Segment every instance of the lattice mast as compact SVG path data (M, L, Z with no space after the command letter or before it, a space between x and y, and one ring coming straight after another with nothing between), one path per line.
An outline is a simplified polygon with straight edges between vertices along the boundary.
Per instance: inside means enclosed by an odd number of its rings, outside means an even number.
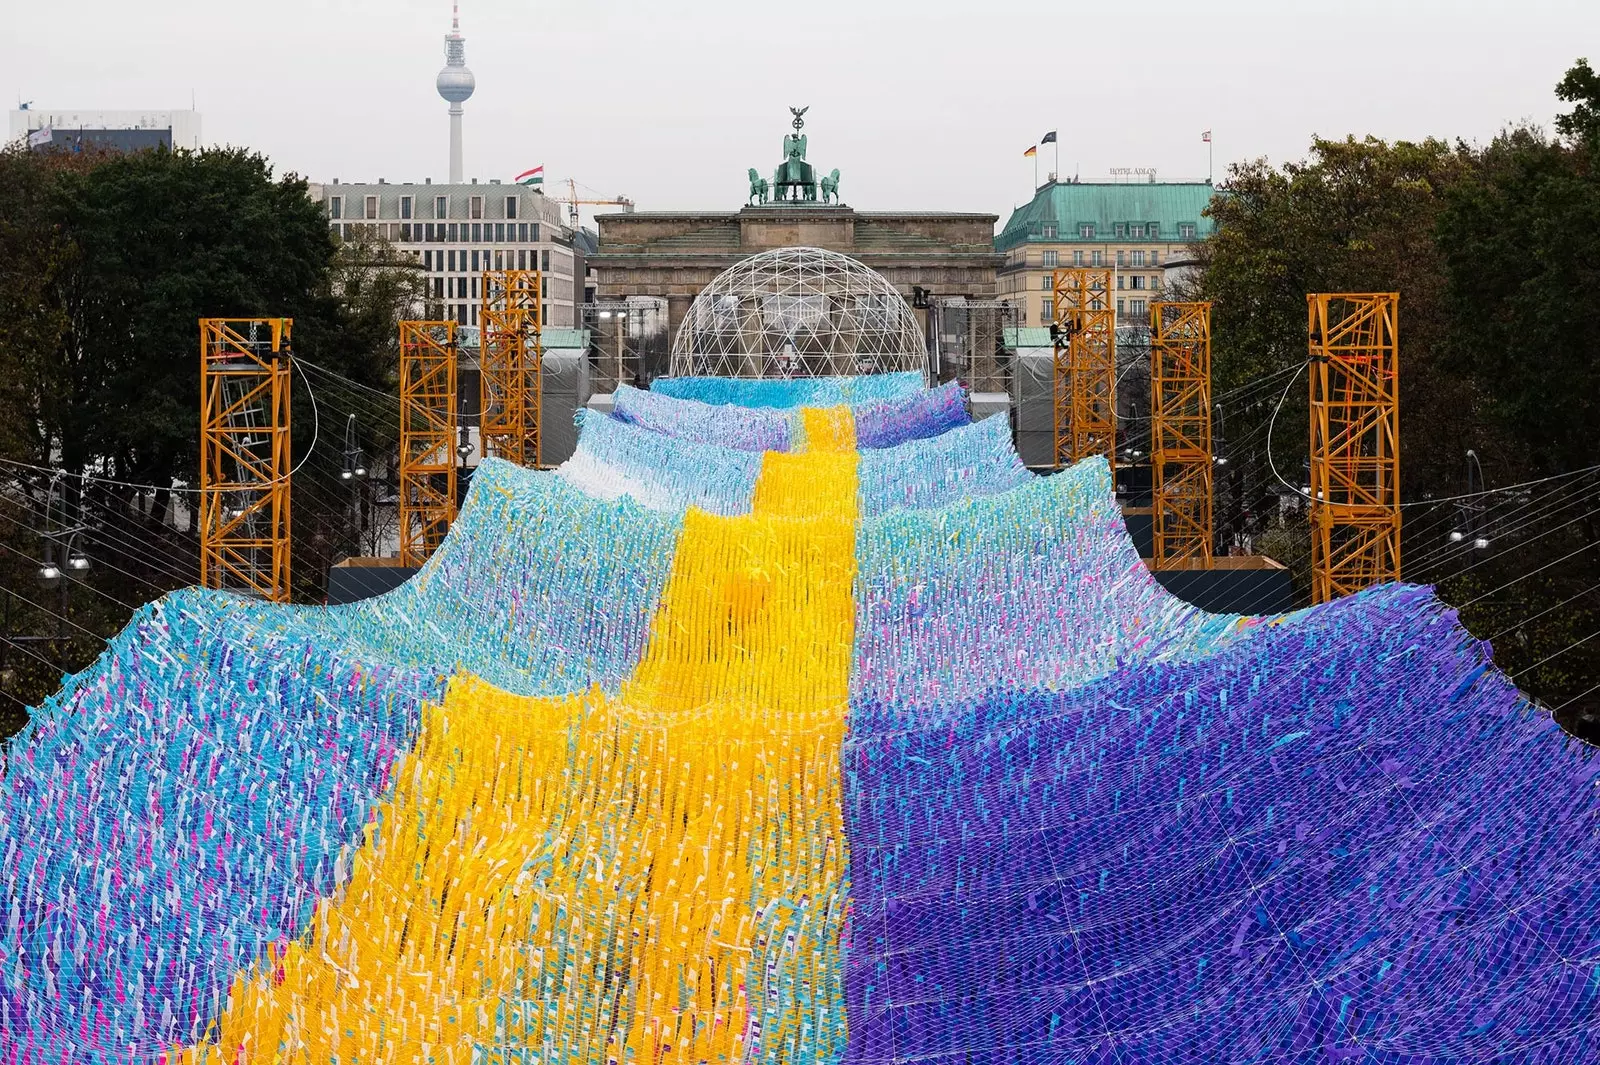
M291 455L291 319L203 319L199 321L201 355L200 524L201 584L286 603L290 597L291 512L290 491Z
M543 275L537 270L493 270L484 272L480 343L481 439L484 456L503 459L521 466L541 465L542 355L540 308Z
M1210 389L1210 302L1155 302L1151 309L1151 441L1153 520L1153 562L1155 569L1209 567L1213 565L1212 435Z
M1313 601L1320 603L1401 577L1397 335L1398 294L1309 294L1310 446Z
M1053 276L1053 403L1054 457L1057 468L1096 454L1103 454L1115 475L1116 396L1115 317L1111 304L1112 272L1111 268L1073 268L1056 270Z
M403 566L420 566L441 543L456 515L457 477L456 457L458 345L455 321L400 321L400 445L399 478L400 557Z

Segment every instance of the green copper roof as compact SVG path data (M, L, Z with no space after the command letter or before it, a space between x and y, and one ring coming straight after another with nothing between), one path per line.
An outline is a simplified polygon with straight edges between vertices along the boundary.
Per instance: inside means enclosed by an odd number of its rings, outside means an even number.
M1181 241L1180 224L1194 224L1196 240L1207 236L1215 229L1212 220L1202 215L1216 191L1210 183L1113 183L1101 184L1052 182L1040 188L1029 203L1015 210L995 242L996 250L1004 252L1029 241L1068 242L1102 242L1153 239L1164 241ZM1127 225L1158 223L1158 234L1154 239L1145 234L1129 238ZM1080 225L1094 224L1093 237L1080 236ZM1056 227L1053 237L1046 234L1046 225ZM1117 224L1124 225L1124 236L1117 236Z

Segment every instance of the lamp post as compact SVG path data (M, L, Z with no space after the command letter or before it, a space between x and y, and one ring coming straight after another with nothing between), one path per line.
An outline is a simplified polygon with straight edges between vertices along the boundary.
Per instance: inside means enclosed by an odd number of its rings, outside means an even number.
M364 453L358 443L358 429L356 415L352 413L347 418L342 468L340 472L340 479L351 486L350 509L348 519L354 543L354 552L359 554L361 549L361 536L364 531L363 512L361 495L368 473Z
M42 590L59 592L56 628L55 636L14 636L10 634L10 597L8 593L4 615L5 642L17 644L32 642L60 642L70 638L66 628L69 609L70 581L81 579L92 567L91 561L78 544L78 537L88 529L83 520L83 497L87 488L87 479L81 487L75 512L70 512L63 488L63 475L57 472L50 481L40 530L41 558L35 577Z
M1474 449L1465 451L1467 492L1465 497L1458 507L1458 523L1449 534L1448 539L1451 544L1467 543L1469 550L1486 550L1491 544L1491 540L1487 537L1484 520L1486 508L1481 497L1484 490L1484 480L1480 461Z

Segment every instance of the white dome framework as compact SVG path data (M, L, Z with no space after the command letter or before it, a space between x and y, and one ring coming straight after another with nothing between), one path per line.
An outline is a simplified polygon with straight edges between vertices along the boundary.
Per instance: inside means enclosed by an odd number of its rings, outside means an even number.
M920 322L907 302L883 276L849 256L819 248L791 247L764 252L741 261L720 274L696 297L674 339L671 355L671 374L766 378L834 376L903 371L928 372L927 348Z

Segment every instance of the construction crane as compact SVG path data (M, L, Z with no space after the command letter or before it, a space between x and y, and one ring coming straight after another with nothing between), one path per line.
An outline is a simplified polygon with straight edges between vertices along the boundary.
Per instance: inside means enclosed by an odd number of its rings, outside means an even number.
M569 191L568 197L550 197L553 202L567 204L568 210L569 226L576 230L579 225L579 205L612 206L619 206L625 211L632 211L635 205L633 201L623 196L618 196L612 199L579 198L575 181L570 178L566 181Z

